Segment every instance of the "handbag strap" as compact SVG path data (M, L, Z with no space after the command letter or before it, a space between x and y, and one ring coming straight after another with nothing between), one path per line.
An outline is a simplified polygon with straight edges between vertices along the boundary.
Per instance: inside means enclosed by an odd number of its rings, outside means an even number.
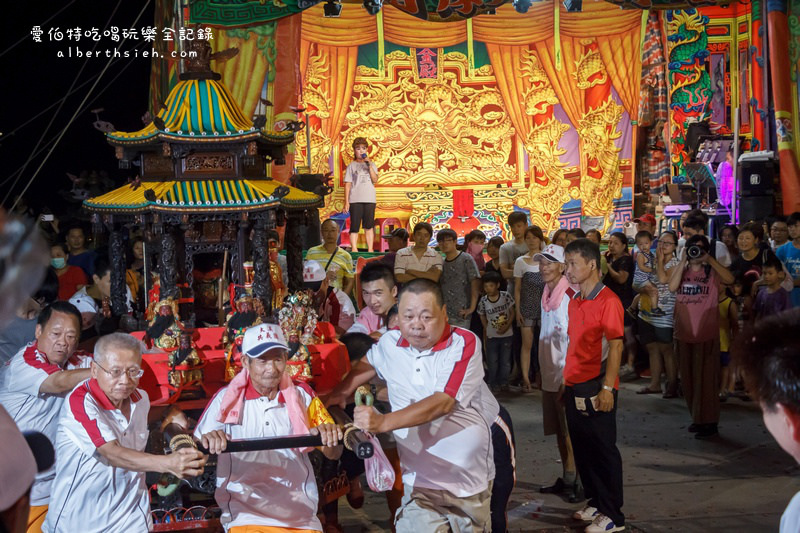
M324 268L325 272L327 272L328 268L336 255L339 249L338 246L336 248L329 258Z

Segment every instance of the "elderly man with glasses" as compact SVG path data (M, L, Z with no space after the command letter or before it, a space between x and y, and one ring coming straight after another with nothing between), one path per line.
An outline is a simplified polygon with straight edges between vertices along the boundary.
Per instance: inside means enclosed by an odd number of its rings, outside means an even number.
M50 505L42 530L46 532L79 532L84 533L117 531L146 532L152 527L149 496L145 480L145 472L168 472L180 478L201 475L206 459L202 453L192 448L185 448L169 455L156 455L143 452L148 438L148 414L150 405L146 392L136 388L143 373L140 341L127 334L114 333L103 337L95 344L95 358L91 370L91 378L79 384L66 398L66 406L59 421L56 443L57 464Z
M81 315L73 305L66 302L57 301L43 309L38 318L35 330L35 341L20 348L17 354L5 364L0 372L0 403L12 417L21 431L39 431L54 443L60 413L65 395L79 383L89 377L90 354L75 352L80 334ZM28 532L35 533L39 531L46 512L51 493L51 484L55 475L55 468L51 468L37 474L30 495L30 511L28 519Z

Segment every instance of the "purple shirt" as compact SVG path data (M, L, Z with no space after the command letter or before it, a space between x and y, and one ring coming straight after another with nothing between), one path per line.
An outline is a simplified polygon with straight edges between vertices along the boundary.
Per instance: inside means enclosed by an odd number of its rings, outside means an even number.
M757 319L764 318L792 308L791 297L789 292L784 287L780 287L775 291L771 293L767 287L762 287L757 294L754 305L754 312Z

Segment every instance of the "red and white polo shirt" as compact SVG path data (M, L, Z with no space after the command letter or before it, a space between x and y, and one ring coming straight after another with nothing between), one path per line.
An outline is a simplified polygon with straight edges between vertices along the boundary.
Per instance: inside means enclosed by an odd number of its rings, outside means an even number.
M457 401L452 412L433 421L416 427L394 430L403 471L403 483L410 486L448 491L459 497L471 496L486 490L495 474L491 438L491 426L499 413L499 406L483 380L484 374L480 341L471 331L447 325L439 341L431 349L421 352L410 346L398 330L389 330L367 354L368 361L376 370L379 377L387 382L389 398L393 411L397 411L439 392L445 392Z
M11 359L6 363L0 374L0 402L16 423L21 431L39 431L55 444L58 418L66 394L60 395L39 393L40 387L47 377L59 371L81 368L89 368L92 358L87 352L76 352L63 367L51 363L45 354L38 350L36 341L25 346ZM55 474L55 467L44 472L38 473L31 490L31 505L36 506L47 505L50 497L50 485Z
M312 466L306 454L290 449L220 454L218 458L215 499L222 511L221 521L226 530L236 526L268 526L322 531L321 522L317 519L318 491ZM199 439L205 434L220 429L231 439L262 438L292 435L292 431L286 406L281 392L272 400L260 395L249 383L246 389L241 424L223 424L218 421L221 403L227 387L220 390L210 402L197 425L194 436ZM311 407L314 393L306 384L296 384L307 408ZM313 427L318 417L329 418L326 411L315 416L309 413L309 421ZM324 411L318 399L314 404Z
M81 383L68 395L59 422L56 444L56 472L48 512L41 531L48 533L103 533L114 531L147 532L152 525L149 496L145 482L145 473L135 472L112 466L96 451L100 446L115 440L123 447L143 452L148 439L147 419L150 405L147 394L138 388L130 397L130 419L114 407L94 378Z

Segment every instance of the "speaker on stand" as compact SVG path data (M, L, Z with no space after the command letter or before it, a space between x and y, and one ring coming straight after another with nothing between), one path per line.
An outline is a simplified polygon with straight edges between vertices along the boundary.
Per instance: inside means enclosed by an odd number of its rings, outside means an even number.
M778 173L778 163L773 152L754 152L743 154L739 159L739 181L737 189L738 211L738 218L741 223L757 220L762 220L766 217L775 213L775 180Z

